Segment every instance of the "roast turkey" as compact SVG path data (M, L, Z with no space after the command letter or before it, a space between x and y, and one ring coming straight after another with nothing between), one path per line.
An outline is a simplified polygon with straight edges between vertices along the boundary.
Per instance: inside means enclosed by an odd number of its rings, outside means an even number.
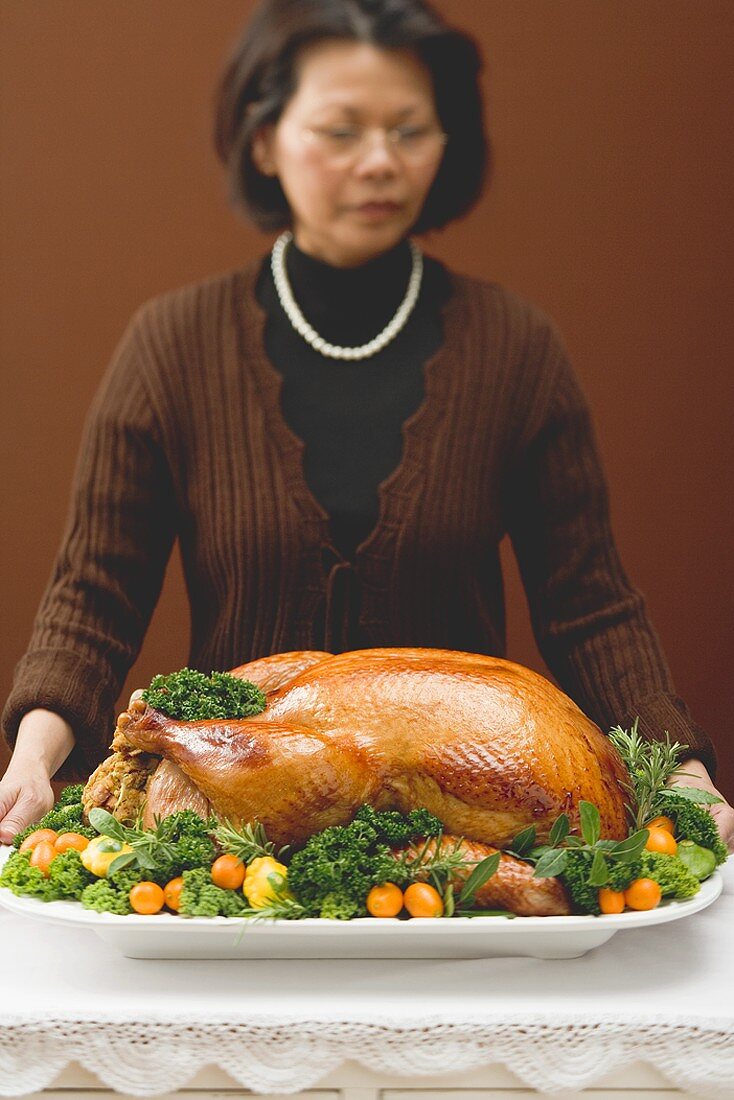
M627 835L623 785L630 777L614 746L572 700L542 676L518 664L490 656L450 650L405 647L361 650L334 655L315 651L290 652L263 658L232 670L232 674L255 682L266 694L266 710L246 719L189 722L170 718L137 699L119 717L111 755L90 778L84 794L85 808L102 804L122 820L144 806L144 824L184 807L239 822L259 820L275 844L297 846L325 827L349 822L361 803L404 811L424 806L442 820L447 832L481 845L505 848L522 828L535 824L539 844L547 840L552 822L564 811L577 828L580 800L593 802L599 808L602 838L621 839ZM533 869L522 863L526 879Z

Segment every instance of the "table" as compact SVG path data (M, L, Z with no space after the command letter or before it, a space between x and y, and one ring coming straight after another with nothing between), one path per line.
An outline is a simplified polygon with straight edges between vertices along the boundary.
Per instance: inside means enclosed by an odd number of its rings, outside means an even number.
M0 1097L46 1091L47 1098L98 1097L105 1088L131 1096L166 1096L186 1087L199 1097L242 1095L243 1088L260 1095L308 1090L312 1100L482 1100L536 1095L593 1096L597 1099L691 1095L712 1100L734 1100L734 860L723 867L724 892L710 908L689 918L654 928L625 931L580 959L558 961L518 958L477 960L221 961L132 960L119 955L89 931L26 921L0 908Z

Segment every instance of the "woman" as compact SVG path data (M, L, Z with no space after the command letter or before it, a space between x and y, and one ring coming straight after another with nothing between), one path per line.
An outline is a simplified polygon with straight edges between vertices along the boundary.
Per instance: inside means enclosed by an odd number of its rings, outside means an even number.
M88 774L106 750L116 697L142 642L175 537L179 537L193 616L190 663L209 672L278 651L419 644L503 655L506 638L498 543L508 531L520 565L541 652L562 687L603 728L635 719L650 737L670 735L688 746L684 781L713 790L716 761L710 742L678 697L641 597L624 576L609 527L606 491L587 407L555 328L541 312L500 286L457 276L423 254L410 235L441 226L469 209L481 190L486 165L476 47L444 24L419 0L265 0L250 23L222 80L217 107L217 148L231 175L234 199L264 228L286 229L269 256L235 272L161 296L138 311L122 340L90 412L76 475L72 518L3 715L6 737L17 746L0 789L0 838L5 840L50 807L53 772ZM734 811L724 802L714 808L722 835L732 844Z

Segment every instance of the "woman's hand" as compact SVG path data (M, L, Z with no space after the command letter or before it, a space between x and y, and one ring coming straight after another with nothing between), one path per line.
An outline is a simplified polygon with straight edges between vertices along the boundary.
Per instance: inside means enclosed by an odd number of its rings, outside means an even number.
M39 820L52 808L55 800L49 777L43 768L29 766L13 768L12 761L0 783L0 843L10 844L17 833Z
M39 708L26 712L19 725L15 748L7 769L0 783L0 843L10 843L16 834L37 821L54 806L55 799L50 780L68 756L74 745L73 730L67 721L54 712Z
M714 818L723 841L727 846L729 853L734 852L734 809L726 800L723 795L714 785L704 764L699 759L691 758L682 763L671 776L667 783L667 787L683 786L705 790L721 798L723 802L705 806Z

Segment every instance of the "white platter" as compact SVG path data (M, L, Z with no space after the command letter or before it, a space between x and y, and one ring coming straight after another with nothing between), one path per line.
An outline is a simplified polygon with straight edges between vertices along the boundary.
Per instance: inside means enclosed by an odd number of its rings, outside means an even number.
M717 870L701 886L699 893L688 901L668 901L647 912L628 911L618 915L585 915L545 917L430 918L405 920L364 918L344 922L318 919L295 921L256 921L231 918L183 918L170 914L118 916L84 909L79 902L63 901L46 902L16 895L0 887L0 905L22 917L89 929L127 957L166 959L473 958L508 956L526 956L547 959L577 958L608 941L619 930L654 926L687 917L711 905L722 892L723 878ZM14 849L0 846L0 867Z

